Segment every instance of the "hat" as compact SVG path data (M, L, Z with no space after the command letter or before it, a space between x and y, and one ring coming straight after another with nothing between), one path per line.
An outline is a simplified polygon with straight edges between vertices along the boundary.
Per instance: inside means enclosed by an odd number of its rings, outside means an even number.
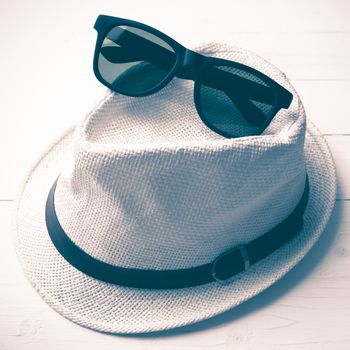
M224 44L203 44L195 50L204 54L240 62L261 71L292 92L293 99L289 109L281 109L261 135L228 139L206 127L198 116L193 101L193 81L175 78L164 88L153 95L137 98L120 95L109 91L100 103L77 125L68 130L49 146L27 175L16 202L14 233L16 251L28 280L44 300L61 315L79 324L100 331L118 333L142 333L178 327L209 318L236 306L263 291L291 270L307 253L318 239L329 219L335 201L336 185L335 167L326 140L311 121L307 121L301 100L284 74L270 63L250 51Z

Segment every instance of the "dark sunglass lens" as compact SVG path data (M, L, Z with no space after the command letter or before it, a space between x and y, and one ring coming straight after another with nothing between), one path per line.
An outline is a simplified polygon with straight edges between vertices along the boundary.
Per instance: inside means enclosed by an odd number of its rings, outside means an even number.
M226 66L213 66L208 68L203 72L199 89L199 98L202 117L210 128L227 137L239 137L253 135L264 126L271 116L274 110L276 98L274 89L265 81L250 72L244 70L236 67Z
M160 38L144 30L135 27L127 26L116 26L108 32L101 46L98 61L98 65L99 73L106 82L116 88L117 91L128 94L142 94L152 89L162 82L168 75L175 65L177 57L174 50L170 45Z

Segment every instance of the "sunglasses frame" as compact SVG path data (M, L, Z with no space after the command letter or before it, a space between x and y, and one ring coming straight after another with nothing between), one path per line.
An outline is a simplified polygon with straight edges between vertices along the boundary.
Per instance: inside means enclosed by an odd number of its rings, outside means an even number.
M203 55L188 49L167 35L148 25L132 20L104 15L99 15L96 20L94 27L98 33L95 47L93 65L94 74L101 83L113 91L127 96L136 97L148 96L157 92L167 85L175 76L186 79L190 79L194 81L194 98L195 106L200 117L205 124L212 130L225 137L229 138L238 137L217 128L205 118L200 101L200 88L202 80L202 73L209 67L225 66L232 67L242 70L254 75L266 83L271 88L275 89L275 99L273 107L266 118L266 120L254 133L246 136L258 135L261 134L281 108L288 108L293 98L292 93L263 73L253 68L243 64L221 58L211 57ZM144 92L128 93L117 88L105 80L100 73L98 65L99 55L103 42L110 30L117 26L128 26L140 29L152 34L166 42L174 51L176 55L176 60L173 67L162 81L152 88Z

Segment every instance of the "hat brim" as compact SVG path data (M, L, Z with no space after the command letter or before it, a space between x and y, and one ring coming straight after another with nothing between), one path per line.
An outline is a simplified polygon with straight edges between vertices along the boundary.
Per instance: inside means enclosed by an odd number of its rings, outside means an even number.
M164 330L189 324L212 317L236 306L265 290L292 269L307 253L318 239L327 224L333 208L336 194L336 178L334 162L325 139L314 125L308 121L305 143L305 155L310 188L309 199L304 216L304 225L302 231L292 240L269 256L253 266L238 279L227 284L215 282L196 287L170 290L153 290L130 288L105 283L87 276L72 266L61 256L53 245L47 232L44 216L45 201L52 184L61 170L71 141L74 128L70 129L53 144L48 149L28 174L16 202L16 209L14 217L14 231L15 247L25 274L34 288L49 305L63 316L79 324L99 331L117 333L140 333Z

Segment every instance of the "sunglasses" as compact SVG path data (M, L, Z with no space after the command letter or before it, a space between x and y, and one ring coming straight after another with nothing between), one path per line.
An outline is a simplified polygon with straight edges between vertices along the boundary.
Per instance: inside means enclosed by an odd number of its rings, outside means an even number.
M147 25L130 20L103 15L99 15L94 26L98 33L94 56L94 72L98 80L110 89L118 93L129 96L138 97L150 95L158 91L168 84L173 77L194 81L194 100L197 111L203 122L212 130L225 137L230 138L261 134L281 108L288 108L294 96L275 81L258 70L240 63L220 58L209 57L190 50L186 48L165 34Z

